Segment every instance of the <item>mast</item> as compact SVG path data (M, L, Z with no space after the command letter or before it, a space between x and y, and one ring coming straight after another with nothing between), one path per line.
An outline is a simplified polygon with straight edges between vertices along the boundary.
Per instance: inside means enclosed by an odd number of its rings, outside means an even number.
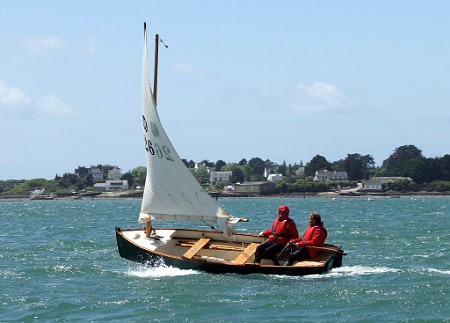
M155 49L156 53L155 58L155 64L154 82L154 87L153 98L156 105L156 92L157 72L157 46ZM149 218L146 223L146 225L145 234L147 238L150 238L152 230L152 223L150 218ZM147 37L146 26L146 22L144 22L144 43L147 44ZM148 86L149 86L149 84L145 85ZM148 68L148 67L149 66L145 67ZM147 52L147 47L146 50Z
M159 44L160 40L159 39L159 34L155 34L155 54L154 73L154 78L153 97L155 102L155 106L157 102L157 86L158 68L158 60Z
M159 46L159 42L163 40L160 40L159 38L159 34L155 34L155 52L154 71L154 78L153 93L153 97L156 105L157 99L157 86L158 68L158 58ZM146 22L144 22L144 36L146 39Z

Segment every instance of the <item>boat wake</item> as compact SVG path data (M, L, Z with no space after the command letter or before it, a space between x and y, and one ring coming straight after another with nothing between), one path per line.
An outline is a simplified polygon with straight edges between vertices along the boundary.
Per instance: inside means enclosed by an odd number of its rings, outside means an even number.
M333 269L328 273L324 276L336 276L340 277L347 276L358 276L371 275L382 274L386 273L399 272L399 269L384 267L377 267L357 266L345 266Z
M139 265L139 266L129 270L126 273L127 275L136 277L145 278L151 278L172 277L183 276L196 275L200 273L194 270L190 270L180 269L175 267L167 266L162 264L154 267L151 267L143 265Z
M400 270L394 268L382 267L353 266L342 266L344 267L334 268L330 272L323 274L317 274L302 276L280 276L278 277L274 276L275 279L287 279L285 278L294 279L324 279L332 277L334 278L345 277L352 277L370 275L384 274L385 273L399 272Z
M330 272L325 275L328 276L336 276L340 277L345 276L359 276L390 273L406 272L407 273L427 273L439 275L450 275L450 270L444 270L431 268L413 269L400 269L385 267L377 267L355 266L343 266L345 267L335 268Z
M430 273L439 274L446 275L450 275L450 270L442 270L431 268L429 268L428 271Z
M195 275L204 274L202 271L181 269L163 264L153 267L146 266L141 264L136 267L130 269L125 273L130 276L142 278L154 278L173 277ZM302 279L322 279L328 277L350 277L372 275L400 272L402 270L398 269L385 267L349 266L344 266L339 268L335 268L330 272L324 274L301 276ZM443 275L450 275L450 271L434 269L431 268L424 271L434 274ZM298 276L290 277L292 276L275 276L273 277L279 279L281 278L298 279Z

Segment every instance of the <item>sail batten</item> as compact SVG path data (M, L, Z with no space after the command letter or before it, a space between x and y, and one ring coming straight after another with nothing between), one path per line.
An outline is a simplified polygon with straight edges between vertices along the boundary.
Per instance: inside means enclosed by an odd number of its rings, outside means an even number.
M206 193L184 164L169 139L161 123L149 81L148 66L147 33L145 29L144 34L144 45L142 71L142 116L144 137L147 160L147 174L139 221L144 222L149 220L205 222L211 225L218 223L226 234L232 234L234 221L222 207Z

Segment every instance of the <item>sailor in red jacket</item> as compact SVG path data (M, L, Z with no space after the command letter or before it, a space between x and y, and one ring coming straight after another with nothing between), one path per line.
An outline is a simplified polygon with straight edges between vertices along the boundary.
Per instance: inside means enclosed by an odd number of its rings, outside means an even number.
M257 247L255 254L255 264L259 264L264 255L273 261L274 265L278 266L279 264L276 257L276 253L281 252L290 240L298 238L298 231L295 223L289 216L289 208L286 206L280 206L278 209L278 216L270 229L263 231L260 235L268 238L267 240Z
M291 247L291 252L288 257L288 262L285 264L288 266L293 265L295 261L302 259L316 256L318 253L320 251L312 248L306 248L303 246L323 246L325 242L327 235L327 230L323 226L323 222L321 221L321 217L319 213L314 212L308 217L309 224L302 238L293 239L289 242L292 246Z

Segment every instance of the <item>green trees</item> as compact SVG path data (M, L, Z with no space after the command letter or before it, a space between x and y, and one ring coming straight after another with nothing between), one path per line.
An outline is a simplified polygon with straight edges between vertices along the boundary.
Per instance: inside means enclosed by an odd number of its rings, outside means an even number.
M60 186L68 188L73 185L77 182L78 178L77 174L73 173L66 173L61 177L57 175L55 176L55 180L58 181Z
M416 184L430 183L437 180L450 180L450 155L446 155L442 157L426 158L422 155L422 151L413 145L406 145L396 148L394 151L383 163L379 173L384 176L393 176L410 177Z
M391 154L387 159L383 161L382 167L384 171L385 176L398 176L411 177L415 173L415 169L420 163L424 158L421 151L413 145L405 145L395 149L394 153Z
M216 171L220 171L226 164L223 160L219 160L215 163L215 167L214 165Z
M373 157L369 155L362 156L356 152L355 154L348 154L346 158L343 163L344 169L347 173L350 180L357 180L366 179L370 178L371 172L374 168L375 163Z
M234 163L230 163L223 166L221 170L226 171L230 171L232 172L232 176L231 181L233 183L244 182L245 180L245 173L244 175L245 166L249 166L247 165L241 165Z
M129 186L130 187L144 187L145 183L146 175L147 171L146 167L140 166L122 175L121 180L128 180Z
M200 184L204 184L209 182L209 175L206 167L201 167L197 168L194 168L190 169L190 170L192 174Z
M441 173L442 171L441 176L442 180L445 180L450 181L450 156L448 153L441 158L440 159Z
M320 155L315 155L310 162L306 164L305 169L305 175L314 177L315 176L315 172L319 170L329 170L331 165L331 163L326 160L326 158Z
M422 155L422 151L413 145L406 145L396 148L390 156L382 163L381 167L375 167L375 161L371 155L362 155L357 153L347 154L346 158L331 162L321 155L314 156L304 167L304 173L297 170L303 169L303 163L291 165L285 162L278 164L258 157L254 157L248 160L244 158L237 163L230 163L220 160L214 163L205 159L197 164L200 168L195 168L196 163L191 160L182 160L199 182L205 184L209 182L209 174L206 167L213 167L217 171L232 171L231 183L250 181L264 181L264 169L268 168L284 175L284 180L276 185L280 192L315 192L332 188L329 183L313 183L315 172L319 170L346 171L350 180L354 182L378 176L401 177L410 177L413 181L396 182L385 187L387 190L414 191L420 190L447 191L450 184L450 153L440 157L427 158ZM69 192L73 190L92 189L94 181L88 167L78 166L73 173L65 173L61 176L56 175L54 180L37 179L0 181L0 194L27 193L31 190L44 188L49 192ZM131 188L145 186L146 167L137 167L122 175L121 179L128 180ZM103 174L103 178L107 178L107 172L113 166L100 164L92 167L100 169ZM356 184L350 183L341 183L341 185L350 186Z
M75 173L66 173L61 177L56 175L54 180L58 182L60 188L70 189L71 188L74 190L80 190L85 189L89 187L93 187L94 183L92 175L88 173L88 169L84 167L78 167L75 171Z
M248 165L250 166L252 173L253 177L254 176L253 180L261 180L262 177L264 173L265 165L264 161L260 158L258 157L256 157L249 160Z

